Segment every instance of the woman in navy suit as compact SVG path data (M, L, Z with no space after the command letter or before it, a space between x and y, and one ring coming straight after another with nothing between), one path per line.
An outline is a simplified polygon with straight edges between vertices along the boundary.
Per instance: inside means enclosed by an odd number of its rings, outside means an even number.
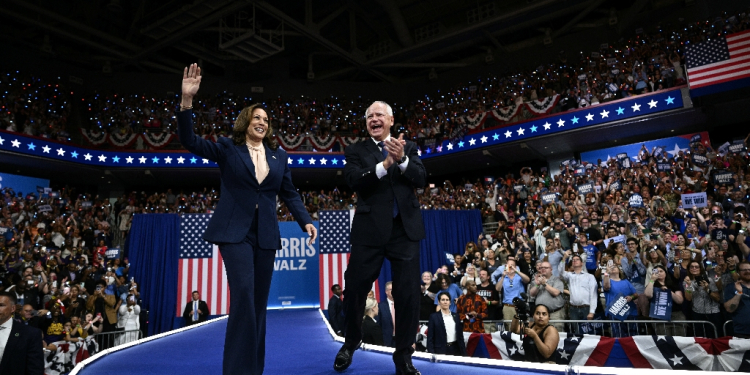
M291 173L287 164L288 156L274 141L266 112L257 104L243 109L238 116L233 128L232 138L220 137L216 143L201 138L192 132L192 100L199 88L201 80L200 69L195 63L184 70L182 86L182 101L177 115L179 139L183 146L193 154L218 163L221 173L221 198L202 239L218 245L223 257L232 298L225 342L223 374L262 374L264 367L265 347L266 311L276 250L282 248L276 213L276 196L285 203L302 229L310 235L309 245L314 242L317 232L291 180Z
M437 297L439 302L440 311L431 314L428 322L427 343L428 352L436 354L443 354L461 356L466 356L466 351L463 333L463 326L457 314L450 311L451 297L448 292L444 291L439 293Z

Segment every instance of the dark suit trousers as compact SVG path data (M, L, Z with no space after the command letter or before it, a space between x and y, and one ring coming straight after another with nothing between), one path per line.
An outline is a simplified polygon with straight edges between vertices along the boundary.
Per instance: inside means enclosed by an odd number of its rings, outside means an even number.
M419 241L410 241L407 236L400 218L394 219L393 228L389 241L385 246L373 246L353 245L345 277L344 303L346 334L346 346L353 350L362 339L362 324L366 299L374 281L378 278L385 257L391 262L395 313L395 347L394 360L397 364L410 363L418 327L420 283Z
M230 310L225 341L223 364L223 375L245 374L252 375L263 374L265 354L266 313L276 251L272 250L259 249L257 245L257 212L254 223L243 242L235 244L221 244L220 249L226 269L231 296Z

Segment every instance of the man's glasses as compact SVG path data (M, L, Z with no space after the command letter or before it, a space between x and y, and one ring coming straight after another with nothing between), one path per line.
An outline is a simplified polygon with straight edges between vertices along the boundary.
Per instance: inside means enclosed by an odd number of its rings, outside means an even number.
M750 272L750 269L740 269L740 272Z

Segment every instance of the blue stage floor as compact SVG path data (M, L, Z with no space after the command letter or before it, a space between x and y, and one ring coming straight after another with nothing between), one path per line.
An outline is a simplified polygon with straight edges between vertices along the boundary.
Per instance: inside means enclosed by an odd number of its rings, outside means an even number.
M222 373L222 361L226 323L224 319L216 322L117 351L101 358L86 366L79 374L88 375L136 375L159 374L202 375L218 375ZM267 327L267 354L265 374L339 374L332 369L333 360L342 343L333 340L318 310L272 310L268 312ZM359 350L355 353L352 366L342 374L395 374L390 354ZM414 364L423 374L450 375L470 373L474 375L496 375L500 369L447 363L432 363L426 360L414 359ZM550 373L545 371L519 369L522 373L531 374Z

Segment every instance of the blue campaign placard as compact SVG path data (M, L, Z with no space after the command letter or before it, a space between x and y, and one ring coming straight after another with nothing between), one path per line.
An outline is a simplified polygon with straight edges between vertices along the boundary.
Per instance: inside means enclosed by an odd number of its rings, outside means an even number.
M625 296L619 295L619 298L615 299L612 304L608 308L608 313L616 319L622 321L626 319L629 314L631 307Z
M282 249L277 250L274 265L274 270L268 302L268 308L284 308L319 307L320 303L319 290L319 240L312 245L308 244L309 235L301 230L297 222L279 222ZM319 228L319 221L314 221L315 228Z
M643 199L641 195L637 193L635 193L629 197L629 206L632 207L643 207Z
M578 193L581 194L587 194L593 191L594 190L593 185L592 183L585 183L587 184L582 184L578 186Z
M659 288L654 287L653 292L649 314L649 317L656 319L669 321L671 319L672 305L672 298L670 290L663 290Z

